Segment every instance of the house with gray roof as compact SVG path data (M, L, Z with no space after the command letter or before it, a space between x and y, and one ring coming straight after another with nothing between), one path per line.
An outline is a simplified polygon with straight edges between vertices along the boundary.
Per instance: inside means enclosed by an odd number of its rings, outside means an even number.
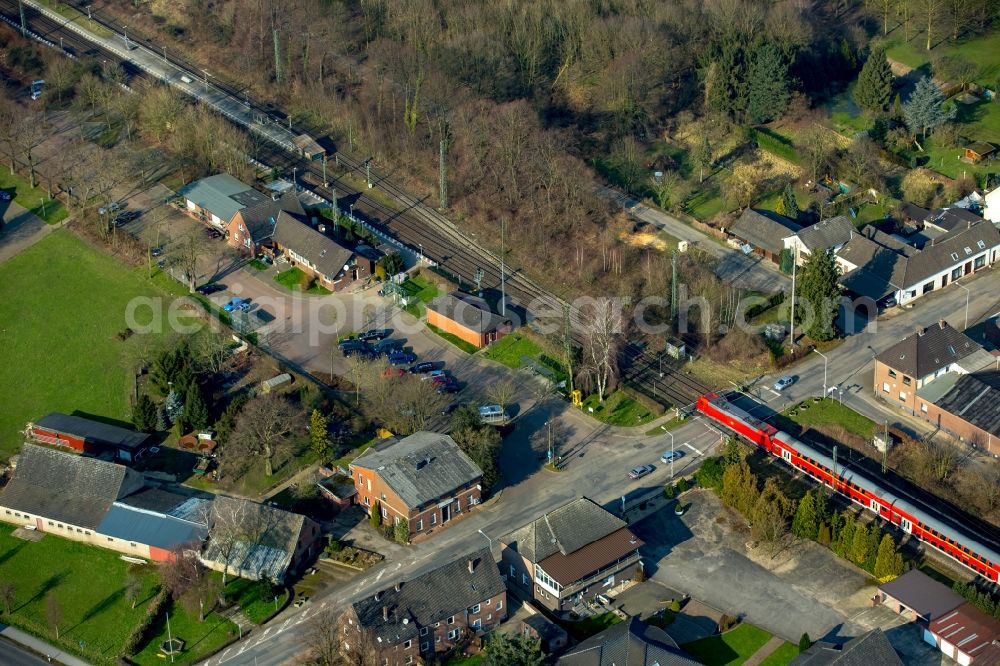
M775 263L779 262L780 255L785 246L785 239L799 232L801 228L797 223L788 218L768 210L762 209L747 208L728 230L728 234L742 242L741 249L748 254L752 252Z
M237 212L245 208L270 200L268 196L256 190L226 173L222 173L206 177L188 184L178 190L178 195L183 199L188 212L222 230L227 226Z
M553 611L564 612L633 578L637 569L642 567L639 549L644 543L630 531L625 522L588 498L582 496L548 512L531 522L499 538L502 550L501 568L511 586L527 597Z
M902 666L903 663L881 628L877 628L842 644L819 641L791 661L789 666Z
M149 444L151 438L148 434L89 418L56 412L52 412L28 424L26 430L28 437L35 441L56 446L66 447L81 453L96 455L109 453L122 462L132 462L142 455Z
M365 632L378 651L379 663L394 666L427 662L445 653L468 637L482 634L497 627L507 615L506 587L488 547L454 558L427 572L409 580L402 581L354 602L345 613L344 632L347 652L358 633Z
M456 336L478 348L483 348L507 335L513 328L512 320L494 311L484 299L457 290L447 294L442 294L427 304L427 323Z
M422 431L400 439L391 438L375 444L350 463L349 470L357 492L354 500L370 514L374 511L380 513L383 524L408 523L411 539L431 534L481 503L483 471L463 452L448 434Z
M368 278L374 272L374 262L283 211L278 215L271 239L276 251L283 254L292 266L298 268L314 278L320 286L333 291L338 291L356 281Z
M909 620L925 626L964 603L965 599L955 592L949 587L931 578L918 569L913 569L879 586L880 602Z
M244 499L218 495L214 498L208 520L208 540L200 555L201 562L209 568L252 580L269 580L280 585L290 574L295 573L317 553L320 534L319 526L306 516Z
M803 228L794 234L783 239L784 248L790 251L794 255L798 255L800 267L812 251L831 251L835 253L839 250L858 234L854 224L845 216L840 215Z
M557 662L558 666L693 666L700 663L682 651L674 640L664 631L633 616L625 621L610 627L585 640L562 656Z
M981 220L967 223L931 241L918 249L907 245L886 234L866 234L867 239L878 244L878 248L855 237L838 252L838 261L842 269L850 269L841 276L840 283L846 290L857 295L869 297L876 301L892 296L898 304L903 305L994 264L1000 255L1000 233L994 225Z

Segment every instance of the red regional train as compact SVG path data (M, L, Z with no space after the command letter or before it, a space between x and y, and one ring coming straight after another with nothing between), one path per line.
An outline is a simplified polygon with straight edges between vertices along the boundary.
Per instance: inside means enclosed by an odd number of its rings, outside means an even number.
M791 466L876 514L884 520L935 548L970 569L994 582L1000 581L1000 553L910 503L880 487L878 482L854 470L835 466L831 458L784 432L754 417L716 393L708 393L697 400L695 407L699 412Z

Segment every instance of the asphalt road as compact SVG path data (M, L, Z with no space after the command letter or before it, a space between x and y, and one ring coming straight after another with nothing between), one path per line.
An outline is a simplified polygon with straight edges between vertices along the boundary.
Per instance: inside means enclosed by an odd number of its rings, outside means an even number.
M3 638L0 638L0 664L7 666L47 666L53 662L48 661Z

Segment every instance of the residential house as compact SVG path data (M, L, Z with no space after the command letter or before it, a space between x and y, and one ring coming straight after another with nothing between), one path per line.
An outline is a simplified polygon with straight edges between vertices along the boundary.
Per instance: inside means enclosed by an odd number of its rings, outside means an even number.
M991 224L981 221L976 223L970 222L932 240L921 249L902 249L893 237L880 233L866 234L866 238L880 246L876 247L865 241L858 241L856 237L846 244L838 254L838 263L844 268L854 267L840 277L840 284L850 292L879 301L892 296L898 304L902 305L994 264L1000 254L1000 232Z
M27 424L26 435L32 440L52 445L67 447L79 452L97 455L109 453L122 462L133 462L144 453L150 443L150 435L125 428L78 416L54 412Z
M878 600L893 611L926 628L933 621L948 613L964 603L964 599L950 588L931 578L919 570L913 569L894 579L879 586Z
M799 265L803 265L810 253L816 250L836 252L849 242L858 233L853 223L846 216L837 216L800 229L795 233L783 239L783 245L792 255L798 257Z
M970 419L985 419L984 426L993 418L988 413L984 415L979 410L1000 411L987 402L978 407L975 397L984 394L995 378L992 374L977 372L996 364L995 357L966 335L958 331L942 320L936 325L919 329L913 334L884 350L875 357L874 390L876 395L925 419L929 420L961 437L973 436L960 423L965 415ZM958 386L963 376L974 377ZM951 409L961 412L957 417L952 413Z
M674 640L664 631L633 616L625 621L610 627L585 640L569 651L557 661L557 666L674 666L694 666L700 663L682 651Z
M481 502L483 472L457 445L448 434L421 431L401 439L390 438L369 448L350 463L349 469L357 491L356 501L370 515L377 505L385 524L407 521L410 538L431 532L446 525L463 511L468 512Z
M1000 664L1000 622L979 610L967 601L952 611L932 621L924 635L925 641L938 648L946 656L956 661L963 666L974 664L978 666L995 666Z
M330 502L339 509L344 509L348 508L355 503L354 499L357 494L357 489L354 484L351 477L339 473L320 479L317 483L320 495Z
M768 210L747 208L727 231L730 235L743 242L741 248L748 254L752 252L775 263L779 263L781 251L785 248L784 239L797 233L802 229L799 225L790 219Z
M947 373L918 391L919 414L942 430L992 455L1000 455L1000 374L997 370L997 356L989 369L965 374L955 371Z
M188 212L202 220L209 223L220 231L225 229L236 213L244 208L251 207L270 200L268 196L252 188L228 174L223 173L207 177L186 185L178 191L178 195L183 199Z
M924 225L940 232L946 233L983 221L982 217L967 209L959 207L949 207L933 210L924 220Z
M483 348L507 335L514 328L511 320L494 312L483 299L458 291L439 296L427 304L427 323L447 333L454 335L478 348Z
M6 522L31 526L39 531L52 533L67 538L117 550L125 546L128 553L133 546L119 542L114 536L103 536L98 529L109 510L115 502L141 489L144 480L140 473L120 464L31 444L25 442L12 478L0 494L0 518Z
M983 214L985 219L995 224L1000 225L1000 185L984 195L984 199Z
M507 610L506 588L489 549L485 548L456 558L411 580L399 582L392 587L357 601L345 612L344 649L350 651L352 642L358 640L358 632L366 632L378 650L381 664L388 666L402 666L406 664L426 663L437 655L444 653L471 635L487 632L497 627L506 616Z
M519 633L529 638L538 640L543 653L550 655L557 654L564 650L569 644L569 637L565 629L548 618L543 614L535 609L529 602L522 606L522 610L526 610L529 615L520 621Z
M559 507L531 522L499 538L502 549L501 567L511 589L553 611L568 611L578 604L633 578L636 571L642 567L639 549L644 543L629 530L626 523L589 499L582 497Z
M885 634L879 627L842 644L836 644L824 641L819 641L793 659L788 666L903 666L902 661Z
M268 198L251 206L237 210L226 224L229 244L252 256L258 255L263 248L271 246L276 227L280 220L290 225L305 224L308 220L306 213L294 191L290 190L274 199Z
M282 210L278 215L271 239L276 251L282 253L292 266L297 267L315 279L323 287L332 291L339 291L356 280L368 278L374 272L374 262L337 242L323 233L300 221Z
M219 571L225 571L250 580L269 580L280 584L291 574L295 573L317 553L320 536L319 525L303 515L243 499L217 495L213 500L209 520L208 540L200 556L201 561L209 568Z

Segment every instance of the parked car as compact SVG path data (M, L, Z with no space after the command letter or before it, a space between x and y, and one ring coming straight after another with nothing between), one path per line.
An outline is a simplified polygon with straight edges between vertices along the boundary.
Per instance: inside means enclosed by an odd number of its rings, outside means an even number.
M674 460L678 460L684 456L684 451L675 450L673 451L668 451L663 454L660 459L662 463L668 463Z
M392 339L383 339L374 345L373 349L376 354L383 355L388 355L398 351L402 350L404 343L402 340Z
M196 290L199 293L203 295L208 295L222 291L226 288L225 285L217 283L208 283L198 287Z
M647 464L636 467L629 471L628 475L630 479L638 479L645 476L654 471L655 467L651 464Z
M390 367L386 367L382 374L383 378L397 378L405 376L406 372L402 368Z
M784 376L777 380L773 386L773 390L780 392L792 385L795 381L795 377L791 376Z
M249 302L241 298L237 297L233 297L230 301L223 305L224 311L228 312L232 312L238 309L243 309L244 303L249 307Z
M389 364L394 366L403 365L408 365L416 361L416 355L412 352L406 351L390 353L388 360Z
M449 404L444 408L442 409L441 414L444 415L450 415L460 407L464 404L460 401L456 401Z
M446 371L442 370L432 370L423 377L422 380L433 380L431 381L442 379L442 380L447 377Z
M206 236L211 239L217 239L222 237L222 234L218 230L211 228L206 228Z
M435 363L426 361L424 362L417 363L410 368L408 372L415 374L424 374L433 371L435 368Z
M356 339L368 341L380 341L392 334L391 329L372 329L359 333Z
M154 257L159 257L163 255L164 251L163 246L159 246L151 249L151 255Z
M452 378L448 378L437 385L437 393L442 394L451 394L459 392L461 388L457 381Z
M119 213L116 218L115 222L118 226L135 220L142 216L141 211L132 210L130 211L124 211Z
M6 190L0 190L0 200L4 201L8 201L12 200L12 196L10 192Z
M104 207L100 207L98 210L98 214L102 216L119 212L122 208L121 204L117 202L111 202L108 206Z
M376 358L377 356L369 347L347 347L342 349L342 353L344 357L357 357L369 360Z

